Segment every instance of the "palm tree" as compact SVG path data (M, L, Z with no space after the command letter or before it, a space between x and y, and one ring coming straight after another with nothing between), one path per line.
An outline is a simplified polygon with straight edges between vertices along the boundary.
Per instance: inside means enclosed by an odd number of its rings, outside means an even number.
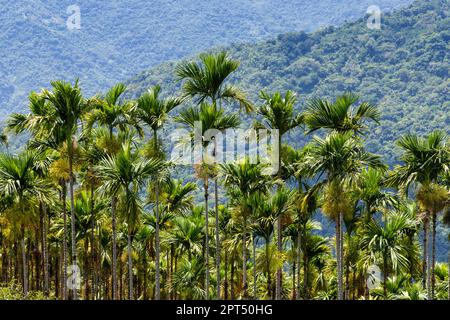
M139 216L141 211L140 202L138 194L151 176L164 169L165 165L160 161L155 159L151 160L141 160L138 154L132 151L131 143L127 142L122 146L122 150L115 156L109 156L101 161L96 169L103 180L103 184L100 188L102 192L105 192L115 197L122 195L122 203L123 212L128 228L128 254L129 282L129 295L130 301L133 297L132 278L131 239L139 220Z
M8 207L14 207L20 214L21 227L20 228L21 237L22 265L22 276L23 292L26 297L28 294L28 265L26 251L26 233L25 226L26 216L30 209L29 207L33 199L38 199L42 201L47 198L49 184L38 176L35 170L36 155L28 151L18 156L6 155L4 154L0 155L0 195L8 200Z
M176 73L180 80L184 80L182 91L183 97L191 97L196 99L198 103L209 101L213 104L221 103L222 100L233 102L238 102L242 108L248 112L253 109L251 103L247 100L244 92L235 86L231 85L225 83L230 77L233 72L239 67L239 61L232 60L226 52L222 52L215 54L201 54L199 57L201 63L186 61L177 66Z
M163 159L164 157L163 152L158 139L158 131L161 129L168 119L169 113L176 107L182 103L182 99L169 97L164 99L160 98L161 87L157 85L146 92L138 99L135 111L135 115L138 121L148 126L152 130L153 138L151 146L153 150L153 157L156 158ZM160 237L159 222L159 184L156 180L154 185L155 199L155 207L156 225L155 234L156 256L156 290L155 299L160 300Z
M311 100L307 105L305 110L302 115L304 122L309 129L306 133L311 133L320 129L327 129L334 133L346 133L355 135L364 134L367 129L369 121L374 121L378 123L380 117L380 113L377 107L367 102L361 102L355 111L354 105L360 100L360 97L352 93L346 93L336 98L335 102L330 102L327 100L316 98ZM343 273L338 271L338 299L343 298L342 280L339 276ZM341 239L335 243L342 245L342 233L340 233ZM338 269L341 265L342 261L338 262ZM341 249L336 252L342 252Z
M388 215L384 223L372 220L366 223L360 243L361 249L367 250L366 265L377 263L378 259L381 258L381 263L383 275L383 285L385 298L387 298L387 280L391 270L397 271L401 268L408 269L407 249L404 241L407 231L416 228L416 221L410 219L408 215L401 212L393 212Z
M206 232L205 247L206 245L206 255L205 262L207 265L205 269L206 273L205 281L209 283L209 242L208 229L209 227L208 216L209 207L208 203L209 197L208 191L209 187L209 177L217 175L216 170L213 166L209 164L211 156L208 153L208 148L210 141L206 141L205 133L211 129L218 130L222 132L230 128L236 128L241 122L237 113L225 114L225 110L221 108L217 108L214 104L210 105L202 103L199 108L190 107L181 111L179 115L174 120L185 125L192 129L192 134L195 134L196 124L201 123L201 134L203 151L201 163L195 167L199 177L203 179L204 187L205 214ZM206 295L209 299L209 293L207 289ZM219 251L220 249L220 244L216 245ZM213 156L215 156L215 147L213 151ZM217 187L216 189L216 201L217 199ZM218 212L216 209L216 221ZM217 254L216 259L217 258L221 254ZM205 286L209 289L209 284ZM220 289L216 291L220 294Z
M399 139L398 144L403 151L403 155L401 157L402 165L396 167L388 180L391 186L399 186L407 193L411 184L415 183L421 185L415 196L424 211L423 222L423 230L424 234L423 245L423 269L426 280L425 282L429 299L434 299L434 282L435 254L436 218L438 213L445 208L448 197L447 190L438 184L439 177L449 171L450 153L447 143L448 138L446 134L439 131L435 131L425 138L421 138L416 135L408 134ZM430 260L428 249L428 231L430 217L432 223L431 258Z
M30 107L31 113L27 115L13 114L8 121L8 129L18 133L28 129L33 135L35 140L43 145L56 147L66 143L70 174L69 183L69 189L71 205L71 222L72 262L76 264L75 222L73 209L74 199L74 176L73 172L74 144L74 135L77 129L79 121L82 115L87 109L87 104L82 95L77 80L73 86L70 83L62 81L51 81L52 91L44 89L40 94L35 93L31 93L30 98ZM74 289L74 299L77 299L77 291Z
M368 167L379 168L385 168L379 157L365 151L359 140L354 138L351 133L339 134L341 133L332 133L325 138L314 137L313 142L307 154L300 165L300 174L317 178L325 179L309 190L313 193L321 189L324 189L324 204L321 209L336 223L336 246L338 289L338 300L343 299L343 266L342 262L343 254L343 249L342 242L343 238L342 229L343 217L345 213L353 211L353 207L346 191L354 182L363 169Z
M160 251L158 247L159 243L159 236L156 236L160 230L165 229L165 225L171 222L175 216L184 215L193 207L193 196L190 194L197 189L197 185L191 181L184 184L182 180L168 178L163 180L160 188L161 194L158 190L158 201L155 201L156 195L149 194L148 201L150 203L155 203L154 208L155 213L158 212L158 220L156 215L148 217L147 224L149 224L155 229L155 257L156 281L155 285L156 289L155 295L155 299L159 299L160 284L158 284L159 278L159 267L158 267ZM171 270L170 266L167 266L168 269L167 274L171 277ZM149 189L153 189L151 185Z
M264 194L268 192L271 184L269 175L264 174L264 166L260 164L252 164L248 158L246 158L240 162L221 165L221 170L223 173L224 184L228 189L228 194L234 207L238 209L239 215L242 222L243 272L243 283L244 297L247 297L247 239L247 231L249 223L249 219L255 208L254 209L252 198L256 193L260 193Z
M360 97L352 93L346 93L338 97L332 102L317 98L311 100L307 105L303 115L305 124L309 127L308 134L322 128L342 133L348 132L352 132L356 134L360 134L365 132L367 128L367 121L372 120L378 122L380 118L380 113L377 107L367 102L361 102L355 111L354 105L360 100Z
M86 119L85 128L86 131L90 131L95 124L106 127L109 133L110 139L112 139L113 133L115 128L119 128L123 132L131 124L135 124L132 116L132 110L133 104L128 101L120 101L127 88L123 83L120 83L115 85L107 92L103 98L93 98L90 102L90 111L85 114L84 118Z
M196 99L196 103L210 102L215 108L219 108L220 112L223 112L222 107L222 101L239 103L241 109L248 113L252 111L253 107L243 91L237 87L233 85L226 84L226 82L239 66L239 62L230 58L226 52L222 52L215 54L204 54L200 55L200 63L192 62L184 62L177 67L176 72L180 80L184 80L182 91L183 97L190 97ZM220 296L220 238L216 236L216 255L217 300ZM218 182L216 176L214 180L215 184L214 188L215 198L215 214L216 226L218 226L219 213L218 206ZM215 144L213 153L216 154L216 146ZM213 127L210 129L222 129ZM216 229L217 236L219 231Z
M298 114L296 116L294 108L296 101L296 97L293 91L287 91L283 97L279 91L271 95L261 90L260 97L264 100L264 104L258 108L257 113L259 115L263 118L261 123L257 122L255 126L278 130L278 134L277 145L274 149L278 151L277 158L280 163L281 161L281 148L284 135L291 130L299 126L303 121L302 116ZM280 267L277 271L276 284L276 299L281 300L282 276L282 271ZM282 250L281 245L281 216L279 216L277 220L277 246L280 254ZM282 173L281 166L278 167L278 178L282 179Z

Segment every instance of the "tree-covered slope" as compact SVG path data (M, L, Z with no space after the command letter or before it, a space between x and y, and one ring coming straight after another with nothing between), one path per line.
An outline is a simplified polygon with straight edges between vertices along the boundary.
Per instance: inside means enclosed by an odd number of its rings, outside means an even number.
M333 98L337 95L350 90L358 94L364 99L378 105L383 113L380 125L373 125L368 133L367 144L370 150L384 156L388 164L393 165L397 160L398 151L394 142L404 133L411 132L425 134L435 129L442 129L450 133L450 82L449 78L450 60L450 0L417 1L409 7L383 17L381 30L369 30L366 26L366 18L339 28L328 28L312 34L296 33L281 35L275 39L253 44L242 44L219 48L229 51L233 57L241 61L241 66L234 81L244 88L256 103L259 89L276 90L294 90L300 95L299 109L303 102L314 96ZM167 93L174 93L180 88L173 71L178 62L171 62L142 73L129 81L132 96L138 96L151 85L161 84ZM438 259L446 260L448 250L447 231L444 226L438 226ZM298 131L290 137L292 145L302 145L305 139L302 130ZM321 218L325 230L332 230L333 225Z
M304 0L159 0L124 0L106 1L84 0L75 1L39 0L1 0L0 5L0 100L0 120L12 111L24 110L29 91L48 85L49 81L57 78L72 79L79 77L87 94L98 92L147 68L171 59L178 59L216 45L267 38L283 32L306 30L311 31L323 25L337 25L347 20L353 20L362 15L370 5L378 5L383 12L408 4L412 0L321 0L312 2ZM66 9L75 3L80 9L81 30L67 30L66 20L72 13Z
M245 89L254 102L258 102L257 95L261 89L284 91L290 89L298 93L300 100L299 107L305 101L314 96L332 98L346 91L353 91L364 99L380 106L382 117L380 125L374 125L368 136L369 149L385 155L389 164L395 163L395 149L392 144L401 134L411 131L421 134L434 129L442 129L449 130L450 118L450 82L449 78L450 60L450 0L432 0L430 1L418 1L409 7L384 16L382 20L381 30L372 30L366 27L366 18L345 25L339 28L330 27L311 34L302 33L292 33L281 35L274 39L254 44L240 44L219 48L229 51L232 56L242 62L234 81ZM140 94L150 86L157 83L161 84L166 92L174 92L180 87L175 78L174 69L178 62L170 62L140 74L128 82L134 96ZM292 140L303 139L299 136Z

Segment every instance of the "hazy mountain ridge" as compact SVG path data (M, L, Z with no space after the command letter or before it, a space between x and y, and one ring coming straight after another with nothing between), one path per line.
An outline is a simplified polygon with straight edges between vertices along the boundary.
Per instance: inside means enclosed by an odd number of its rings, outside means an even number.
M331 0L311 1L235 0L223 1L163 0L147 1L139 0L99 2L94 0L60 1L24 0L20 1L2 0L0 8L0 44L0 75L2 79L0 86L0 120L13 111L25 110L28 92L48 85L49 81L58 78L72 80L79 77L87 95L94 94L145 69L168 60L181 58L217 45L268 38L280 33L303 30L312 31L323 25L337 24L360 17L370 5L378 5L383 12L410 3L412 0L351 0L347 1ZM81 15L81 30L67 30L66 21L71 13L65 10L72 4L79 6Z
M226 50L242 64L233 81L248 92L253 101L257 101L258 90L295 90L299 95L299 107L306 100L314 96L333 98L337 95L349 90L359 94L362 98L378 105L383 113L380 125L373 125L368 133L367 144L369 150L383 155L391 166L397 161L397 150L394 142L403 134L409 131L424 135L437 128L450 133L450 39L450 1L427 1L417 1L409 7L383 17L381 30L368 30L365 18L338 28L329 28L312 34L296 33L281 35L274 39L253 44L242 44L219 48ZM176 79L174 71L177 62L170 62L142 73L129 81L130 96L135 97L152 85L161 84L166 94L178 92L180 84ZM438 256L441 261L446 259L448 250L447 229L438 225ZM296 147L306 142L302 130L290 135L290 143ZM332 230L330 223L322 218L325 230Z

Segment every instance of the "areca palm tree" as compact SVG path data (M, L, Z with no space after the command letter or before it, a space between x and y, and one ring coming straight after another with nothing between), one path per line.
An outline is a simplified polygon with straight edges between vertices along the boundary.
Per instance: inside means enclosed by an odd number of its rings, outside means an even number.
M278 130L278 139L274 142L277 144L274 149L278 151L277 158L279 162L278 171L278 178L282 179L281 160L281 148L283 140L283 137L286 133L302 124L304 118L299 114L295 114L295 109L296 97L295 93L291 91L287 91L284 97L279 91L271 95L261 90L260 96L264 101L263 105L257 109L257 113L262 117L262 123L256 123L256 127L264 127L268 129L273 129ZM282 281L282 272L281 268L277 270L276 285L276 298L277 300L281 299ZM277 248L281 254L281 215L277 220Z
M239 103L241 109L248 113L252 111L253 107L250 101L246 98L246 94L238 87L226 83L239 66L239 61L231 59L226 52L220 52L216 54L200 54L200 63L194 62L184 62L177 67L176 72L180 80L184 80L182 88L182 93L183 97L190 97L195 99L198 104L209 102L222 113L222 101ZM216 236L216 256L217 298L220 298L220 239ZM215 198L215 214L216 226L218 226L219 213L218 206L218 182L216 176L214 180L215 184L214 188ZM223 130L220 128L213 127L209 129L214 129ZM216 235L218 235L218 231L216 228ZM218 147L214 144L214 148ZM214 149L213 153L216 153Z
M314 137L312 145L300 166L300 174L317 178L324 178L315 187L311 188L310 192L316 192L322 188L324 191L324 204L322 208L336 224L336 249L338 284L338 299L343 299L343 266L342 262L343 254L343 249L342 242L343 238L342 229L343 217L345 213L354 210L345 190L355 182L363 169L369 167L378 168L382 169L384 166L379 157L370 153L366 152L359 141L353 137L351 133L342 134L338 133L332 133L325 138Z
M25 221L27 212L29 212L30 202L34 199L45 200L49 185L36 174L35 167L36 155L28 151L18 156L0 154L0 195L8 200L7 207L14 207L20 214L20 220ZM22 267L22 276L23 292L26 297L28 294L28 265L26 257L26 232L23 221L21 223L20 231L21 235Z
M193 207L193 196L190 194L197 189L197 185L191 181L184 184L182 180L178 180L170 178L163 181L160 187L160 194L158 193L158 201L155 201L156 195L149 195L149 203L155 203L154 209L155 213L158 212L158 215L151 216L149 223L155 228L155 265L156 273L155 296L156 300L160 298L158 291L160 288L158 271L159 273L159 266L158 268L160 249L158 248L159 242L159 234L158 236L158 241L156 235L162 229L164 229L164 225L170 222L175 216L184 215ZM167 266L169 278L171 275L171 267ZM173 261L173 256L171 258Z
M207 266L205 269L206 274L205 281L209 283L209 245L208 226L209 228L208 215L209 206L208 204L209 196L208 192L209 188L209 177L217 175L216 168L210 164L211 160L211 156L207 149L210 143L205 135L210 130L218 130L222 132L228 129L237 127L241 122L237 113L226 114L224 109L218 108L214 105L209 105L203 102L199 108L191 107L181 111L179 115L174 120L185 125L192 129L192 135L196 127L197 123L201 123L202 155L201 164L196 164L195 168L200 178L203 178L204 188L206 235L205 245L206 247L206 255L205 262ZM216 205L218 197L217 194L218 191L216 186L215 191L216 197ZM216 223L218 219L218 210L216 210ZM220 250L220 244L216 244L217 250ZM218 261L216 259L216 267L219 267ZM219 259L220 254L216 254L216 258ZM207 290L206 295L209 299L209 293ZM215 156L215 147L212 156ZM219 288L216 293L220 293ZM206 288L210 287L206 284ZM220 280L220 274L218 279Z
M401 157L402 165L396 167L387 182L394 186L399 186L407 193L410 186L415 183L421 185L416 194L417 200L425 212L424 216L423 229L424 234L423 243L423 271L426 276L425 280L429 300L434 298L434 281L435 256L436 218L438 213L445 208L448 198L447 190L438 184L438 180L440 176L450 171L450 151L448 145L448 137L444 132L436 131L425 138L421 138L416 135L410 134L403 136L398 142L399 147L404 151ZM432 223L431 258L430 260L428 249L428 233L430 217Z
M224 184L228 189L228 193L233 206L238 209L240 219L242 220L242 231L243 257L243 281L244 297L247 297L247 245L247 234L249 221L248 220L255 208L251 205L255 203L252 197L257 193L266 194L269 190L271 184L269 175L264 174L264 165L251 163L249 159L247 158L239 162L220 165L223 173Z
M122 97L127 88L123 83L120 83L115 85L107 92L103 98L92 98L90 105L90 110L86 113L84 117L86 120L86 130L89 131L93 128L94 124L98 124L99 126L103 126L107 128L111 139L115 128L119 128L121 131L126 130L127 127L135 122L132 117L132 110L133 104L127 100L121 101Z
M158 132L164 125L168 119L169 113L175 108L183 102L183 100L179 98L175 98L171 97L163 99L160 97L161 87L158 85L145 92L137 101L136 108L134 113L138 121L148 126L152 130L153 138L151 146L153 150L153 157L156 158L163 159L164 157L162 149L159 145ZM160 300L160 250L159 209L159 184L156 180L154 185L155 197L155 205L156 227L155 231L156 253L156 290L155 299Z
M367 250L366 264L370 265L377 262L381 258L381 263L383 275L383 285L385 298L387 298L387 281L390 271L396 271L401 268L408 269L407 249L404 241L407 231L416 228L416 221L410 219L408 215L401 212L394 212L389 214L384 224L373 220L366 223L363 235L360 241L360 245L362 249Z
M128 228L128 247L129 255L128 259L129 269L129 298L133 299L132 278L131 243L131 238L139 219L139 215L141 211L140 202L138 194L148 181L151 176L164 169L165 164L156 159L150 160L141 160L138 154L133 152L130 142L124 144L121 151L116 156L109 156L100 162L96 169L103 180L102 191L115 196L122 195L122 206L127 224Z
M243 91L233 85L225 84L231 75L239 66L239 61L231 59L226 52L222 52L215 54L200 54L200 63L194 62L184 62L177 66L176 73L180 80L184 80L182 91L183 97L191 97L196 99L198 103L209 101L214 104L220 103L223 100L233 102L237 102L248 112L253 109L251 104L247 99Z
M317 98L311 100L307 105L303 114L305 123L309 128L308 134L322 128L328 129L342 133L351 132L358 134L364 133L367 128L367 123L372 120L378 122L380 118L380 113L377 107L367 102L362 102L356 107L353 106L360 100L360 97L352 93L346 93L336 98L334 102Z

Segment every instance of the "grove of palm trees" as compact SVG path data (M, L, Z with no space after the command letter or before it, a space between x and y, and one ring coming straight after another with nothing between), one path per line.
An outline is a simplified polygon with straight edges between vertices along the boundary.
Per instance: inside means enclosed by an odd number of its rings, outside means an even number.
M129 97L125 84L117 84L104 94L86 98L78 82L53 81L48 88L29 93L29 113L9 115L1 142L6 152L0 154L0 299L115 300L392 300L450 300L450 251L448 261L439 261L436 254L438 225L450 226L450 138L445 131L430 131L424 136L411 133L396 138L400 154L396 166L388 166L380 155L369 152L365 142L366 132L380 121L381 111L356 93L343 92L332 101L320 98L303 101L293 92L260 92L258 101L249 101L247 89L236 86L229 78L239 69L239 62L224 52L200 55L199 59L179 64L175 72L181 87L178 92L169 92L157 84L138 97ZM214 161L222 146L216 134L226 135L229 129L252 129L276 132L269 151L280 160L276 172L271 172L262 156L251 158L247 149L230 162ZM171 155L174 146L171 135L178 128L190 133L177 142L186 149L192 149L191 138L200 136L201 160L181 165ZM18 149L8 148L8 140L20 138L27 141ZM334 232L326 232L321 221L326 221ZM292 133L303 138L292 144Z

